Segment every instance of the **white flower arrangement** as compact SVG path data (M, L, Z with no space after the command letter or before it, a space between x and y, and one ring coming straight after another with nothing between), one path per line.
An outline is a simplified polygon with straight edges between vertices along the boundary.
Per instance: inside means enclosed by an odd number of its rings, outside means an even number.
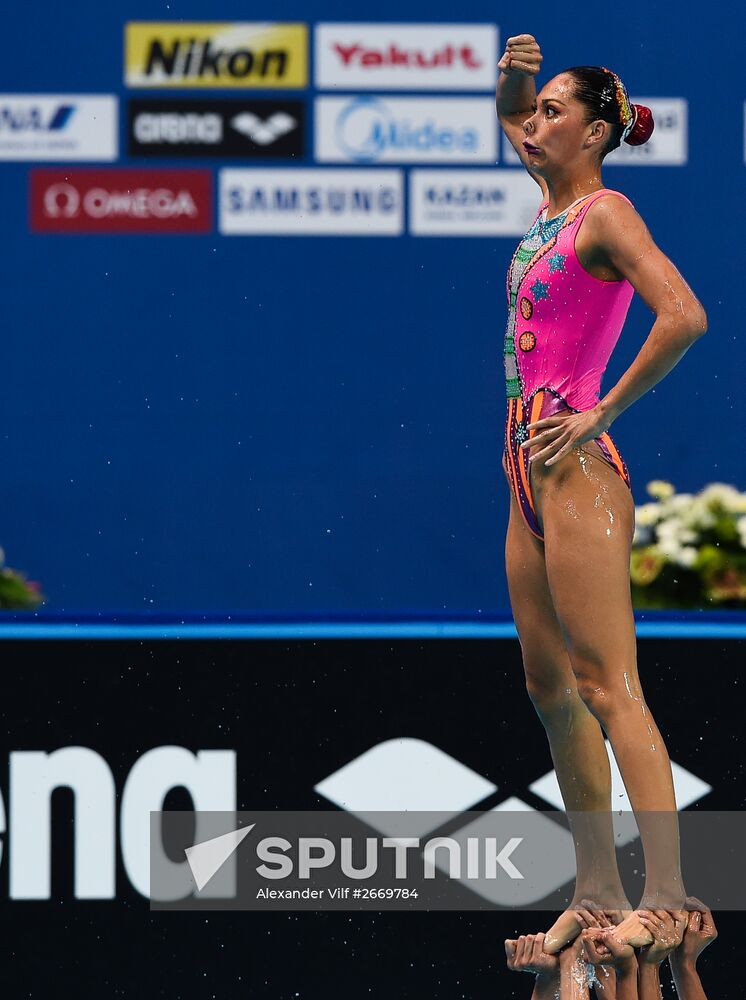
M730 484L716 482L708 485L696 494L676 493L674 485L662 479L648 483L647 492L654 499L636 507L635 527L630 572L634 604L639 607L679 607L746 606L746 495Z

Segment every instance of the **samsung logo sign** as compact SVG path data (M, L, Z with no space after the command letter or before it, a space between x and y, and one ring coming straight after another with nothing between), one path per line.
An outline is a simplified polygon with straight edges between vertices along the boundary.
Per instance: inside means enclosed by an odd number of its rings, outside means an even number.
M394 170L320 169L248 169L222 170L220 176L220 232L229 235L325 235L399 235L403 225L403 184L401 172Z

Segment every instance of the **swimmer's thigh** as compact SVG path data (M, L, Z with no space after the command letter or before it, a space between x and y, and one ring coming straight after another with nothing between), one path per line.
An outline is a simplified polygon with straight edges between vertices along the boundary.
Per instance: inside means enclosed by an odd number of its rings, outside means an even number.
M635 514L633 497L627 485L608 463L600 459L574 451L563 458L542 481L541 508L545 541L545 564L552 601L575 669L604 669L610 665L633 665L636 660L635 630L630 587L630 554Z
M510 491L510 513L505 545L505 560L511 606L520 641L528 691L537 706L569 688L576 689L573 671L553 604L546 571L543 543L531 533L524 521L514 495Z

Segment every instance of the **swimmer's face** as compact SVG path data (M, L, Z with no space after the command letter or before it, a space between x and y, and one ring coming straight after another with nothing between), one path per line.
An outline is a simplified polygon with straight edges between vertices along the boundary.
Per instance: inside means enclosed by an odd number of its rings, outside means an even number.
M527 152L529 168L542 176L552 173L553 168L562 167L564 171L576 164L580 165L588 161L588 157L597 158L608 139L608 124L602 121L586 122L587 111L584 105L574 97L574 80L570 74L560 74L548 82L537 95L533 114L523 122L524 139L539 151Z

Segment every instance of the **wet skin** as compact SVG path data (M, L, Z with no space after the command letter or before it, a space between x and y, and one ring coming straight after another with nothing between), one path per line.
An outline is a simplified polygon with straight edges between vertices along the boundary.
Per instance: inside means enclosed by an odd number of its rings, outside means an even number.
M618 876L611 823L610 772L603 734L608 735L640 826L648 873L644 900L663 892L668 904L676 907L683 897L678 864L678 825L668 753L642 694L637 670L635 630L629 583L629 559L634 526L634 502L629 488L601 456L600 447L592 440L547 466L542 458L531 463L530 478L544 541L538 539L528 530L512 494L505 553L510 599L521 644L528 693L547 732L552 756L576 844L577 876L574 902L585 896L630 913ZM554 951L580 932L580 924L569 908L547 934L546 949ZM633 914L619 928L634 943L649 943L649 933ZM644 811L669 812L671 823L646 823ZM583 811L601 813L584 826Z

